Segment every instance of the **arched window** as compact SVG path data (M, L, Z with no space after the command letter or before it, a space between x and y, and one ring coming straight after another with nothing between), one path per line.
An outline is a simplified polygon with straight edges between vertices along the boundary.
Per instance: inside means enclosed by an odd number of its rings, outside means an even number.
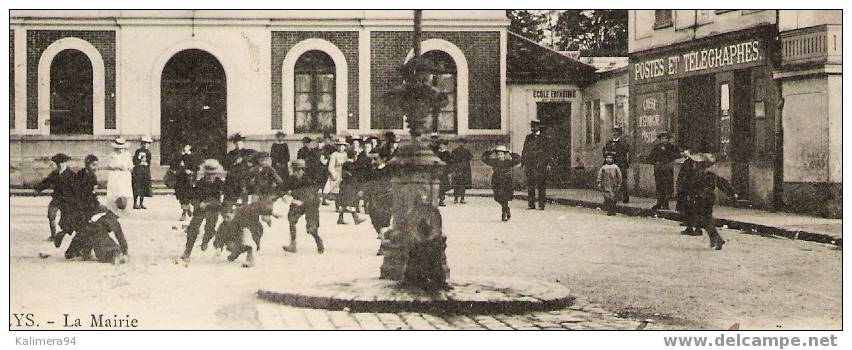
M431 84L443 93L447 95L448 102L443 108L436 108L433 112L433 120L437 120L437 128L438 132L447 133L455 133L457 130L457 90L456 92L458 74L454 60L446 52L438 50L432 50L423 54L423 57L430 60L433 64L435 68L429 79Z
M312 50L306 52L300 56L295 65L294 70L294 132L299 133L336 133L336 98L335 94L336 86L335 65L331 57L323 51Z
M57 54L50 65L50 134L93 134L93 71L92 64L87 55L77 49L66 49Z

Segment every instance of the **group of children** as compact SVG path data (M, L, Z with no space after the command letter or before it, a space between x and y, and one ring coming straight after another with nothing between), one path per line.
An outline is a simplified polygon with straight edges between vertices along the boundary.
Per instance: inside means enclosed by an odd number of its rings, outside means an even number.
M717 250L721 250L726 241L718 234L713 217L713 207L716 202L716 188L737 200L738 196L728 181L715 173L713 169L717 159L710 153L693 153L686 149L682 154L684 158L678 177L678 186L677 209L682 215L684 224L687 228L681 233L685 235L702 236L701 229L707 231L710 241L710 247ZM623 175L621 169L614 162L615 153L606 151L603 164L597 173L597 187L603 194L605 208L608 216L615 215L617 202L623 186ZM658 190L664 192L663 201L659 200L652 210L667 208L667 191L672 191L661 186ZM664 180L657 183L665 183Z
M94 252L94 258L102 262L109 262L116 264L126 262L128 258L128 245L115 212L100 203L96 195L99 160L95 155L87 155L84 160L84 167L76 173L67 166L71 158L61 152L50 158L57 168L35 187L36 193L48 189L53 189L52 199L48 207L48 217L50 228L50 239L58 249L66 235L73 235L73 239L64 254L66 259L79 257L85 260L90 260ZM113 202L117 211L124 208L116 207L120 203ZM59 217L58 228L55 222L57 213Z

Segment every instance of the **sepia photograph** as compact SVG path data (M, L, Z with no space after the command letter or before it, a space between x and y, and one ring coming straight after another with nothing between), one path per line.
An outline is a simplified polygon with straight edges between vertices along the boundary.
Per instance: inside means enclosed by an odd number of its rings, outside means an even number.
M82 346L70 334L26 331L197 330L394 330L623 331L615 334L655 333L654 347L835 346L843 328L842 247L842 20L842 9L707 10L703 9L474 9L217 10L213 9L13 9L9 9L9 231L9 331L16 347ZM782 331L748 341L755 331ZM611 333L580 332L600 339Z

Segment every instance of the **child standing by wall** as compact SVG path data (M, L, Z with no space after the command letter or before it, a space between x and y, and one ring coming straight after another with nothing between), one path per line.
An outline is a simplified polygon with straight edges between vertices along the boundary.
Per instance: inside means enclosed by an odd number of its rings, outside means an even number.
M511 212L508 204L513 198L513 190L514 188L512 176L512 168L520 164L520 155L514 153L510 153L505 146L498 146L493 150L489 150L484 152L481 157L482 162L493 168L491 180L491 185L494 192L494 200L501 205L501 221L505 222L511 219Z
M615 152L607 152L605 155L605 163L599 170L597 176L597 186L604 196L604 205L607 211L607 216L613 216L616 212L616 203L619 197L617 197L622 185L622 174L620 169L614 162Z

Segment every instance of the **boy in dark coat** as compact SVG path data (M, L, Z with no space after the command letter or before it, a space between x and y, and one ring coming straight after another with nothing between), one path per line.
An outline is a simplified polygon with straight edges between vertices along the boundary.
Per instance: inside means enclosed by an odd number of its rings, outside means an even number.
M390 171L386 165L387 159L382 155L374 154L375 164L372 169L369 179L366 183L365 196L365 204L371 219L372 225L377 233L377 239L383 239L383 231L390 226L392 213L393 199L391 193L391 175Z
M501 221L505 222L511 220L511 213L509 203L513 198L513 192L514 186L512 176L512 168L520 164L520 156L515 153L510 153L505 146L498 146L493 150L489 150L484 152L481 157L482 162L493 168L491 180L491 185L494 192L494 200L501 205Z
M359 173L361 170L357 167L364 165L355 162L356 154L352 154L348 160L343 164L342 181L340 185L340 195L335 204L339 207L338 211L339 215L337 222L338 225L345 224L344 217L344 213L351 213L355 224L357 225L367 220L360 217L354 209L359 206L360 199L358 195L359 189Z
M151 153L149 149L150 145L153 141L148 135L141 138L141 147L135 151L132 161L134 166L132 172L132 185L134 200L134 209L148 209L143 205L144 197L152 197L151 174Z
M296 225L300 217L304 215L306 223L306 232L314 238L317 248L318 253L322 254L324 250L323 242L319 235L318 230L320 224L319 219L319 212L320 200L318 192L322 185L314 179L308 177L306 173L307 167L305 160L297 160L292 162L291 168L293 173L287 182L287 186L290 191L293 198L290 206L288 215L290 238L290 244L282 248L286 251L293 253L297 252L296 237L297 230Z
M459 146L452 151L453 169L452 181L453 187L454 203L458 203L465 204L465 195L466 189L470 187L472 182L472 174L470 161L472 160L472 154L466 147L466 140L463 138L459 138Z
M310 137L303 137L302 141L303 145L297 152L297 156L296 159L305 159L310 151L311 148L310 145L312 141Z
M221 208L224 189L224 183L220 178L225 172L217 160L213 159L207 159L201 167L203 178L195 183L193 190L193 196L196 203L196 211L187 228L187 238L184 251L181 257L184 260L189 260L191 254L199 232L202 222L205 222L204 234L201 247L202 251L206 250L210 239L214 236L216 226Z
M446 192L451 189L450 177L453 171L453 160L451 152L448 149L448 143L445 139L438 142L438 149L435 153L438 158L446 164L441 171L439 179L440 183L439 188L439 206L446 206L445 202Z
M719 234L715 226L715 222L713 218L713 207L716 201L716 196L715 192L717 188L736 200L738 195L728 181L712 172L711 168L715 163L715 158L712 154L706 153L701 153L693 156L693 160L697 162L697 175L693 184L695 196L695 208L696 226L704 228L707 232L710 240L710 247L720 251L726 242Z
M648 161L653 164L657 199L657 203L651 208L652 210L669 209L669 198L671 197L673 189L673 168L672 163L678 156L677 147L671 143L671 135L667 132L662 132L658 134L658 141L652 148L648 157Z
M178 200L182 210L180 221L185 221L188 215L192 215L191 211L192 187L195 180L195 173L197 169L197 161L191 150L191 146L186 144L180 156L176 158L171 166L175 175L175 182L174 191L175 195Z
M117 215L104 207L100 207L97 213L88 218L86 222L75 237L65 254L66 259L71 259L78 256L86 260L90 260L92 251L98 261L116 264L125 263L128 259L128 244L124 235ZM110 232L114 235L114 239L110 236Z
M289 176L289 171L290 153L289 148L285 140L286 134L280 131L276 133L276 138L277 142L272 145L271 148L270 153L272 161L272 166L277 172L280 177L285 178Z
M86 156L84 163L84 168L78 171L74 179L74 205L75 207L72 226L72 230L77 231L88 221L91 216L97 213L101 206L97 198L97 169L99 162L97 157L91 154ZM61 246L64 234L54 236L54 244L57 248ZM74 250L69 247L69 251ZM75 241L72 240L72 246ZM66 256L69 254L67 250Z
M246 267L254 267L254 252L260 250L260 242L264 230L260 220L261 216L270 215L277 218L283 216L283 210L278 206L281 202L277 197L271 202L253 202L243 206L228 208L223 215L224 219L218 230L214 246L218 249L225 245L231 253L227 258L230 262L236 260L242 253L246 253L246 260L241 266Z
M50 187L53 191L51 201L48 206L47 215L49 222L50 235L48 240L53 240L59 234L63 235L66 233L57 233L56 218L57 213L61 214L59 223L59 227L62 231L71 230L72 217L74 216L75 173L69 169L67 162L71 159L67 154L59 153L50 158L57 168L48 175L48 176L35 186L35 192L39 193Z
M677 177L677 195L676 210L681 214L682 222L685 228L680 234L687 235L693 235L698 236L702 235L702 229L695 226L695 200L696 194L693 192L695 179L697 174L696 163L690 156L690 152L688 149L683 151L685 158Z

